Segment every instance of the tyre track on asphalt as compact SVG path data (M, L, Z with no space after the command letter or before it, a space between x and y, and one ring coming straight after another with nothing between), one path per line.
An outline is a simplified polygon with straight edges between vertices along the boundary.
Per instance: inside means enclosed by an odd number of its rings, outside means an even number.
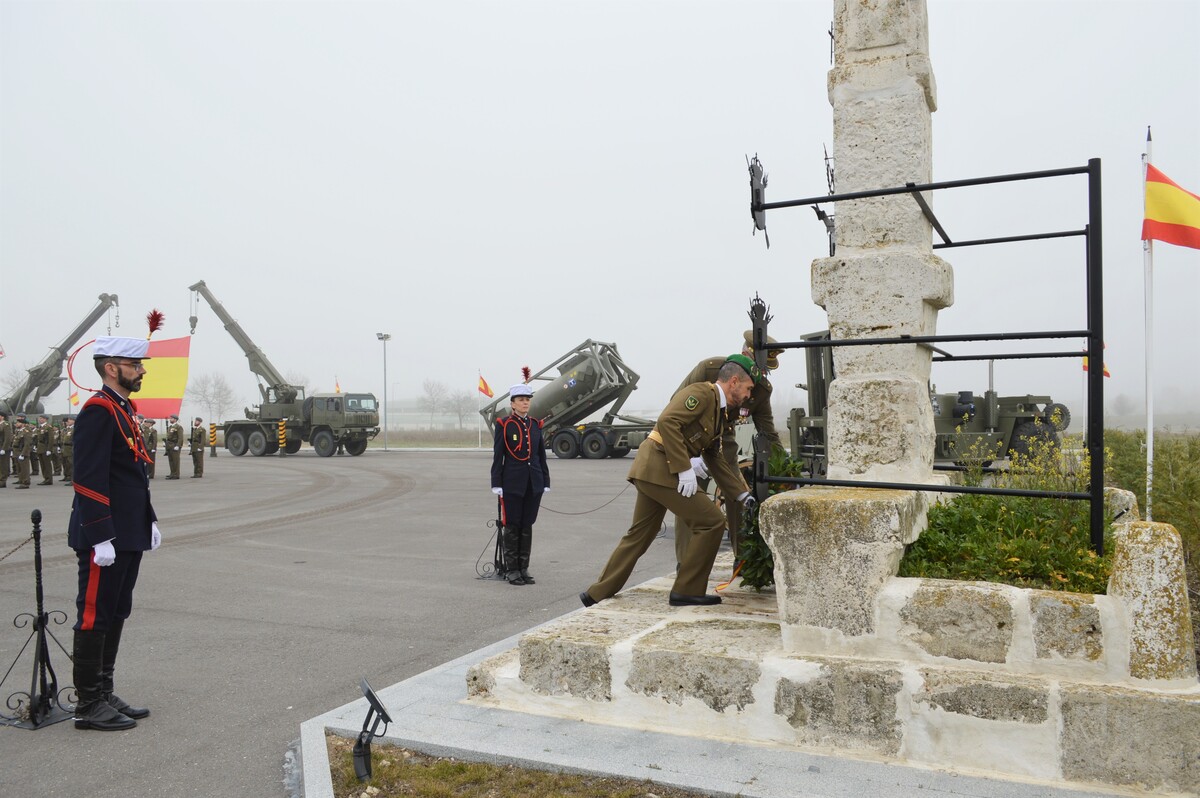
M177 516L164 516L164 522L175 524L202 521L207 525L203 531L170 535L169 542L172 547L207 543L280 528L296 523L332 516L349 510L360 511L410 493L415 487L416 479L405 474L372 474L383 479L379 487L363 496L356 496L331 504L312 507L286 514L264 518L260 515L253 519L224 526L212 526L213 521L256 514L293 503L302 498L308 503L317 502L326 494L345 494L347 485L356 486L360 473L339 474L295 468L294 472L317 477L306 480L306 484L285 494L274 494L269 498L214 511L206 511ZM74 553L47 555L43 547L42 562L44 567L61 563L76 562ZM0 563L0 575L30 569L29 561Z

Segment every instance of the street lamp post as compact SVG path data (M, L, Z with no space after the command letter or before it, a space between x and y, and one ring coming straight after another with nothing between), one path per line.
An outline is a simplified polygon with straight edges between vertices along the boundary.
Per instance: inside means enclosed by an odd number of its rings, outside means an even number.
M383 343L383 371L384 381L383 414L384 450L388 451L387 399L387 358L386 351L387 341L391 339L391 334L382 333L377 333L377 339Z

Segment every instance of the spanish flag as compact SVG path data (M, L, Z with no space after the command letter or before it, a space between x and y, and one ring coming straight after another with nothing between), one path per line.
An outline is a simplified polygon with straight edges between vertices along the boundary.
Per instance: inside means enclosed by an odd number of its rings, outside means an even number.
M491 399L494 395L492 390L484 378L480 374L479 378L478 391L487 397Z
M187 386L190 336L171 339L153 340L148 343L146 370L140 391L132 396L137 405L138 411L151 418L163 418L180 412L183 397Z
M79 391L72 392L69 397L69 401L72 406L77 406L80 404L80 400Z
M1181 246L1200 249L1200 197L1180 187L1152 165L1146 164L1145 215L1141 240L1157 240Z

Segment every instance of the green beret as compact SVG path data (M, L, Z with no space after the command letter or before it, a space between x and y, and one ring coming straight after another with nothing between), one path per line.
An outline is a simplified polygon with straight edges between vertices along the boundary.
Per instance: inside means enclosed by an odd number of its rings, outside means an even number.
M731 355L726 358L726 362L733 362L740 366L751 378L754 384L758 384L761 380L762 375L760 370L753 360L746 356L739 353Z

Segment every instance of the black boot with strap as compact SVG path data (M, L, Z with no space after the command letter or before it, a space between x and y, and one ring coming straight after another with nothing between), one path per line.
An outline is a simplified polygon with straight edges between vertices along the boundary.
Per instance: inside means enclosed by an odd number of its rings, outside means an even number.
M74 631L73 652L73 679L78 696L74 721L76 729L109 731L129 729L136 726L136 721L114 708L106 701L101 689L101 672L106 640L106 635L101 630Z
M141 719L149 716L151 711L147 708L131 706L113 693L114 687L114 673L116 660L123 628L123 619L112 622L106 637L100 674L100 683L102 696L107 703L116 710L128 717L135 719Z

